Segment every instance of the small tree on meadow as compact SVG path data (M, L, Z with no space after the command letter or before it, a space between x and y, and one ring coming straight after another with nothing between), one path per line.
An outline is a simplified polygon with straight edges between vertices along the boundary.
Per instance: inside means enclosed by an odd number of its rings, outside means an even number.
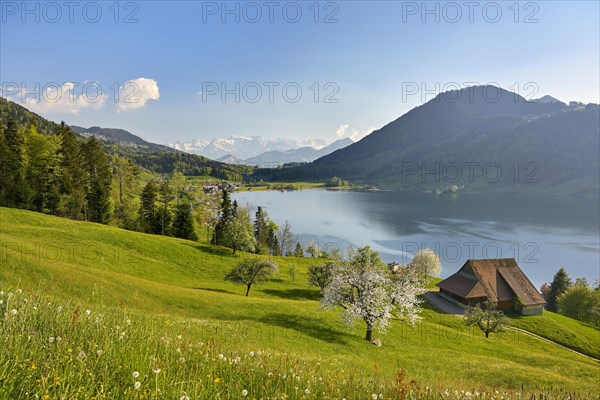
M420 273L414 268L407 267L401 277L393 275L379 257L379 254L367 245L356 250L350 250L347 261L339 260L335 262L331 281L325 288L321 302L324 307L342 307L342 318L350 325L357 320L363 320L366 325L366 332L365 339L371 342L373 329L383 332L388 328L393 319L405 319L413 323L418 319L419 305L421 301L417 296L425 290L421 286Z
M502 311L497 309L496 303L486 300L485 302L481 303L474 307L469 307L465 313L465 324L468 326L476 326L484 333L486 338L488 338L490 333L494 333L503 332L505 327L509 325L509 321Z
M315 242L313 240L307 248L306 251L314 258L319 256L321 252L320 253L319 245Z
M291 224L286 220L284 224L281 228L279 234L279 240L281 248L282 255L288 256L292 256L292 249L294 237L291 231Z
M297 242L294 255L297 257L304 257L304 252L302 246L300 242Z
M246 297L248 296L252 285L258 285L264 283L269 277L278 272L277 264L271 261L257 257L245 259L240 262L225 276L225 280L233 283L237 285L245 285L247 289L246 292Z
M308 272L308 279L309 285L315 286L319 287L322 295L327 285L331 282L333 270L335 265L335 263L331 261L326 263L312 266L309 267Z

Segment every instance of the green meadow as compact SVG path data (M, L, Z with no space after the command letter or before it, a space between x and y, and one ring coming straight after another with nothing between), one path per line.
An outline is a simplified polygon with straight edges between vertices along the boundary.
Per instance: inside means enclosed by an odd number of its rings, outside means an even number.
M253 286L249 297L245 297L245 288L224 281L225 274L242 258L254 255L239 253L233 256L229 249L179 239L132 232L94 223L79 222L16 209L0 208L0 239L1 245L0 294L0 398L83 398L87 399L142 398L189 399L202 398L417 398L429 399L452 398L597 398L600 363L525 334L511 331L486 339L481 332L465 326L458 317L442 314L424 303L421 320L415 327L397 321L387 333L374 333L384 344L378 348L363 340L364 326L358 324L349 330L334 312L320 310L318 289L307 285L307 268L320 260L306 258L274 257L280 273L262 286ZM600 330L568 318L545 312L542 317L513 317L514 325L598 358Z

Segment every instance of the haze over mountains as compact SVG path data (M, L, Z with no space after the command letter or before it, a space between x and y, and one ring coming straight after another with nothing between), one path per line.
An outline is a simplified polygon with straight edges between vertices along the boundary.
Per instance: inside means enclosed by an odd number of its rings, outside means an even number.
M353 182L375 184L385 188L412 189L425 186L458 185L474 186L484 190L547 190L566 193L597 193L599 188L600 106L596 104L583 105L576 103L569 105L545 97L540 101L528 101L517 94L492 86L478 86L440 94L434 99L412 110L356 143L325 156L309 164L276 170L265 170L257 172L256 179L295 180L324 180L335 176Z
M228 163L252 165L260 167L272 167L289 163L297 163L310 162L354 143L350 138L342 138L325 147L317 148L308 146L284 151L276 150L268 151L248 159L242 160L230 154L217 159L219 161Z
M244 160L258 156L263 153L274 151L284 152L304 147L308 147L318 150L328 146L330 143L321 139L306 139L302 140L286 139L266 139L260 136L237 136L235 135L228 138L214 138L210 140L197 139L190 141L178 141L174 143L169 143L168 146L188 153L201 155L215 160L226 156L239 160Z

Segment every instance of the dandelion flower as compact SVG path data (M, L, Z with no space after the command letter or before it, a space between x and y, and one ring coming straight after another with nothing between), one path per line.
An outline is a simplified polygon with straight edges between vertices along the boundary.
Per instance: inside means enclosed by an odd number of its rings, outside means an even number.
M22 290L21 289L17 289L16 293L18 294L22 294Z
M159 374L161 371L161 369L159 368L154 369L153 367L153 371L155 374Z
M9 300L13 297L14 297L14 294L11 292L10 291L7 295L7 296Z
M134 388L137 390L141 387L141 383L138 381L137 380L134 384Z
M131 321L132 320L128 319L127 318L126 323L129 327L131 325Z
M219 354L218 357L219 359L223 359L224 357L224 355L223 354Z
M55 339L54 337L50 337L49 339L49 343L52 343L50 344L54 343Z
M242 396L244 396L244 397L248 395L248 391L245 389L243 390L242 391Z
M306 395L310 394L310 392L309 388L307 388L306 387L305 392Z
M139 377L139 373L138 371L134 371L132 374L133 378L137 379Z
M12 316L13 314L13 316L17 314L17 310L16 309L12 309L10 312Z
M250 357L254 357L254 352L252 351L249 353Z
M88 317L91 313L91 310L87 309L85 312Z
M62 310L62 308L60 305L57 309L57 311L59 314Z
M373 393L371 397L372 397L373 400L377 400L378 399L378 395L374 393Z
M56 336L56 341L59 342L63 339L59 336L57 338Z
M79 360L82 360L86 358L86 353L84 351L80 351L77 357L78 357Z
M180 400L190 400L190 398L188 396L184 395L180 397Z

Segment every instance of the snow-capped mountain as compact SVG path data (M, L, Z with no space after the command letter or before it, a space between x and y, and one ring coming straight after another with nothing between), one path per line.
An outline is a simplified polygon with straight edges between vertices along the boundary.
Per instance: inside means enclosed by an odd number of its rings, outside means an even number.
M297 140L289 139L265 139L260 136L232 136L226 139L220 138L214 138L209 141L197 139L190 141L180 141L168 144L169 147L190 153L197 154L216 160L227 155L242 160L257 156L263 153L271 151L286 151L303 147L311 147L318 151L326 146L330 143L320 139Z

